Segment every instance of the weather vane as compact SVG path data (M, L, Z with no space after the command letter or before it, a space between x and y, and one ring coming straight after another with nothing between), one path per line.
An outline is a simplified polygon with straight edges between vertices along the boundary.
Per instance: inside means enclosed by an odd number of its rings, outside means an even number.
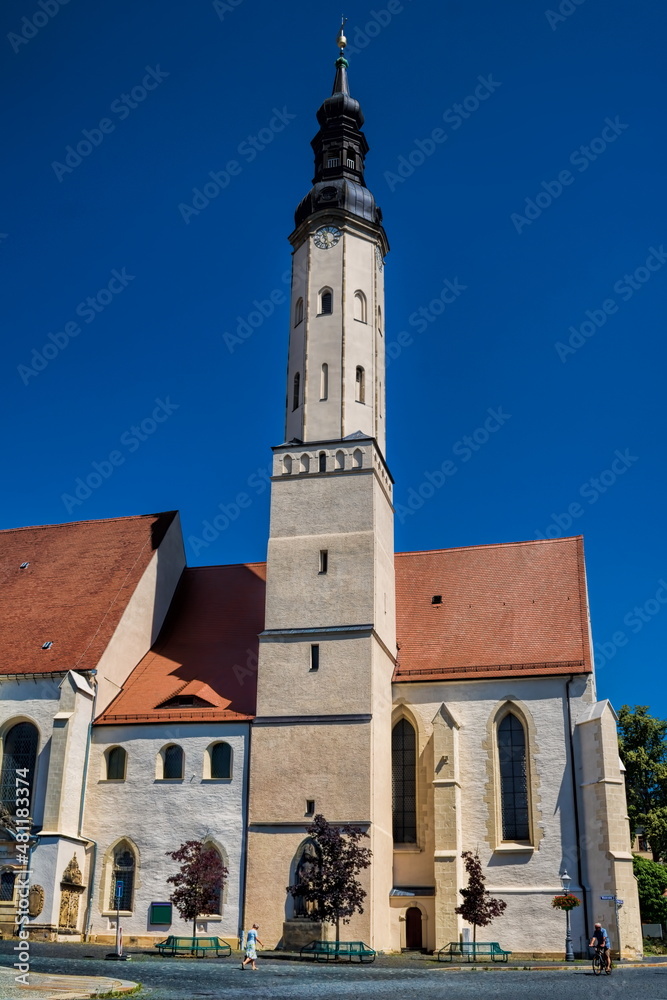
M339 33L336 43L340 49L341 57L347 44L347 40L345 36L344 31L345 25L348 19L342 15L341 20L341 25Z

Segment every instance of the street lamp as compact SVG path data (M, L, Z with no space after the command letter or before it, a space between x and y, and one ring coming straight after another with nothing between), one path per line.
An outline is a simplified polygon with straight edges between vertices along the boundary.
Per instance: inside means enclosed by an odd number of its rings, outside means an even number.
M566 908L566 930L565 953L565 961L574 961L574 956L570 928L570 911ZM565 896L569 895L569 888L572 880L565 869L560 876L561 885Z

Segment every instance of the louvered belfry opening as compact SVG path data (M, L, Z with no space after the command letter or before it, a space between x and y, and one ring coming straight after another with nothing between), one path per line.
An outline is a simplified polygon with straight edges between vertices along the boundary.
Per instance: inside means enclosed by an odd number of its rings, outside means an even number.
M416 843L416 734L412 725L405 719L401 719L394 727L392 733L392 773L393 837L395 843Z

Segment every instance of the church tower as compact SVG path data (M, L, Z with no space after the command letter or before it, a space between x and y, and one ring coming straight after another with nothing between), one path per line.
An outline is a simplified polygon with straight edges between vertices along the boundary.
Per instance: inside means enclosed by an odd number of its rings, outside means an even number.
M392 480L385 461L384 259L388 249L381 213L363 179L367 147L360 104L350 94L342 28L333 89L316 114L320 128L312 143L315 156L313 187L295 210L287 386L285 443L274 448L265 630L261 635L258 668L257 718L252 731L246 923L260 922L264 944L307 942L314 936L312 924L304 924L284 888L295 881L314 814L322 813L331 824L354 823L368 832L374 860L363 881L367 894L363 915L355 916L345 935L381 948L388 946L392 856L391 776L391 683L396 653Z

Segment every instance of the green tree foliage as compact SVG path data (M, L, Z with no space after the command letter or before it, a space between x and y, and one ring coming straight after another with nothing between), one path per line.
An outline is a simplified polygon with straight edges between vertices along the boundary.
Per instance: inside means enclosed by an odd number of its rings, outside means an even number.
M633 871L637 880L640 906L641 919L643 923L657 923L667 926L667 898L664 894L667 889L667 866L644 858L635 856L633 860Z
M469 851L464 851L462 855L468 876L468 887L459 890L464 902L454 910L469 923L473 924L473 942L476 942L476 932L478 926L487 926L496 918L502 915L508 904L503 900L492 897L490 893L486 888L479 856Z
M632 836L640 829L644 830L651 847L655 861L667 856L667 720L660 720L650 715L648 706L637 705L632 708L626 704L620 709L618 722L620 755L626 770L625 778L628 807Z
M351 826L331 826L322 815L318 814L306 831L316 845L317 856L310 868L307 880L288 887L286 891L295 897L300 896L308 906L308 915L310 919L336 924L336 940L339 940L340 921L347 923L355 912L363 913L363 902L367 894L358 881L356 876L371 865L372 850L359 844L361 840L368 837L367 833Z

